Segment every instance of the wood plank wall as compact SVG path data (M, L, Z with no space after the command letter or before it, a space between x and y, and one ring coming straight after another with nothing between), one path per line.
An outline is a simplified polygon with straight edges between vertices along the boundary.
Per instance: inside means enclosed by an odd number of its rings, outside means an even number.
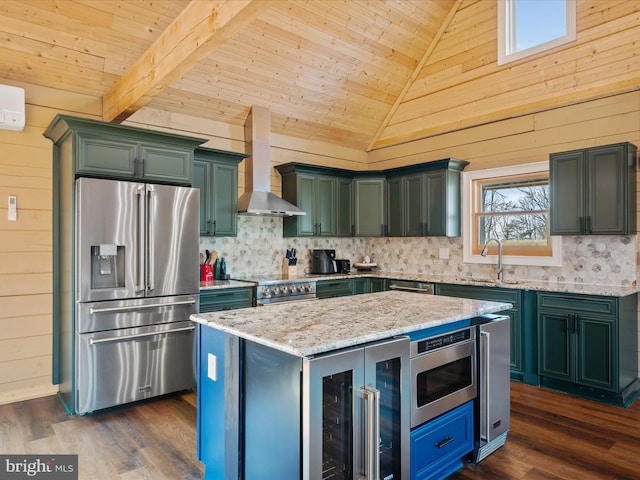
M0 404L56 393L58 387L51 384L52 351L52 143L41 135L56 113L63 112L86 116L98 115L101 111L99 99L54 90L15 83L11 85L25 88L26 104L26 126L22 132L0 130L0 263ZM17 222L7 221L7 199L9 195L17 195Z
M640 40L640 5L637 1L617 0L577 0L577 39L573 42L549 51L501 66L497 66L497 1L465 0L386 127L373 148L391 145L417 138L547 109L621 92L635 90L640 83L640 57L637 53Z

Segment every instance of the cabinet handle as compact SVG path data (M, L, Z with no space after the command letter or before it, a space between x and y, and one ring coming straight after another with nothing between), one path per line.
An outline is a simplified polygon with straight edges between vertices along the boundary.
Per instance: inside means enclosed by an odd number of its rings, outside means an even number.
M574 314L574 331L577 335L579 332L579 316Z
M319 223L318 226L318 231L317 235L320 236L322 232L321 225L321 223Z
M592 233L591 220L591 216L587 216L587 224L586 231L589 235L590 234Z
M454 437L450 437L446 436L442 441L435 443L435 446L439 449L441 449L448 444L454 441Z
M211 220L209 220L211 219L207 220L207 224L206 233L209 234L211 233Z
M216 220L214 220L213 223L213 235L217 234L216 233Z

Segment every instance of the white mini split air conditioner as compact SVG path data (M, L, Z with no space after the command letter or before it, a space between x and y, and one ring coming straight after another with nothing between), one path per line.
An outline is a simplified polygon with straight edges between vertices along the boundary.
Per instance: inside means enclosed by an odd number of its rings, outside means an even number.
M22 131L25 125L25 92L22 88L4 85L0 85L0 129L18 131Z

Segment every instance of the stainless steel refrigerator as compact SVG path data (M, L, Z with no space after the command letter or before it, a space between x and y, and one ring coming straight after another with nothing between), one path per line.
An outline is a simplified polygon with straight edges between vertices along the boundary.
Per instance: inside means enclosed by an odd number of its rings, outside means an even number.
M472 462L478 463L506 443L510 422L510 320L509 316L487 314L473 319L472 323L477 327L476 337L478 357L477 367L478 371L478 394L474 401L475 425L475 435L474 450L472 454Z
M199 190L194 188L88 178L78 178L76 182L74 214L73 227L75 232L71 288L75 311L61 317L58 335L60 342L60 396L69 412L81 414L150 397L195 387L193 344L194 325L189 320L190 314L198 312L199 290Z

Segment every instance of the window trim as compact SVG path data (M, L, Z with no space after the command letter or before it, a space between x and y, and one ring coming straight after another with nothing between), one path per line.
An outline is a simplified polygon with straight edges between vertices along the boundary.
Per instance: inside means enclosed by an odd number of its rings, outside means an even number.
M498 58L497 63L499 66L520 60L527 57L532 56L575 41L577 37L576 30L576 0L565 0L566 8L566 35L534 46L520 51L511 51L515 43L513 23L515 19L512 13L514 0L502 0L498 2Z
M506 167L500 167L466 172L462 172L462 227L463 263L493 264L497 262L497 255L491 255L491 251L486 257L473 253L472 237L474 216L473 211L474 194L473 189L473 181L488 178L494 178L540 172L549 173L549 162L537 162ZM551 236L552 256L503 255L503 262L508 265L549 266L563 266L562 247L562 236Z

